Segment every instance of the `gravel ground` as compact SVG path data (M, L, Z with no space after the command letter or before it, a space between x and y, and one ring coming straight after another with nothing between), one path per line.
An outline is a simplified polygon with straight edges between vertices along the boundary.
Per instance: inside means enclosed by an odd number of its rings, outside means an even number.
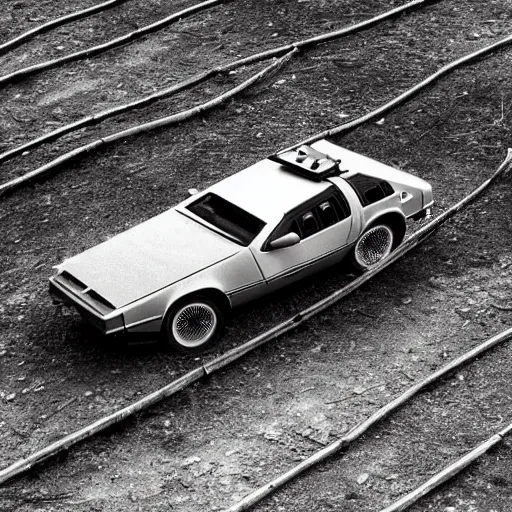
M71 311L51 305L46 284L55 264L161 212L185 198L190 187L203 188L300 139L377 107L455 58L498 40L512 30L509 0L445 0L361 32L301 53L271 80L223 106L180 125L126 140L71 164L40 183L0 198L2 241L0 248L0 452L2 467L80 427L131 402L320 299L347 281L345 269L334 269L237 311L220 343L206 354L190 356L162 352L156 343L143 344L100 338ZM220 510L332 441L422 377L512 324L512 197L509 177L417 249L340 303L293 332L246 357L233 366L0 487L0 510L43 511ZM91 59L62 66L0 89L0 150L6 150L58 126L160 89L221 63L362 20L400 4L394 1L236 0L201 12L139 41ZM319 466L254 508L259 511L377 511L512 421L511 348L507 343L425 392L366 435L347 452ZM511 145L512 49L504 49L448 76L378 122L332 141L431 181L438 214L492 174ZM107 40L194 4L190 1L129 0L116 8L41 36L0 58L0 74ZM196 88L67 137L0 166L0 182L18 176L89 140L205 102L263 68L264 62L215 79ZM512 495L510 443L505 442L448 484L420 501L412 511L509 512ZM49 18L92 5L95 1L7 0L0 16L0 43Z

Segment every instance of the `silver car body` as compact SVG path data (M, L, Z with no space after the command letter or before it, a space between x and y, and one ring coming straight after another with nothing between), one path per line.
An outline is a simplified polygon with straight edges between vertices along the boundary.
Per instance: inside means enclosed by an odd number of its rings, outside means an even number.
M165 314L175 302L195 292L214 294L231 308L250 301L343 260L367 226L383 215L392 214L405 219L425 212L433 203L431 186L421 179L335 145L322 139L310 147L341 162L340 168L347 172L319 181L309 179L292 172L280 163L266 159L217 183L204 191L189 198L173 208L61 263L57 268L57 275L49 279L52 292L77 308L82 315L105 334L121 331L138 332L156 332L160 330ZM265 225L248 246L241 245L188 209L189 205L208 193L214 193L263 221ZM347 217L303 239L294 246L270 250L268 244L291 219L333 194L343 196L351 211ZM365 206L348 179L356 175L375 177L389 183L392 189L387 197Z

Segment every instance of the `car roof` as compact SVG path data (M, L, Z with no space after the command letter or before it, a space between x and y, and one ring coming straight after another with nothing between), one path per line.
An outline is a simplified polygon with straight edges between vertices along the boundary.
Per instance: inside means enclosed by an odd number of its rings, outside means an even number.
M280 218L286 213L306 201L314 197L333 185L327 181L318 182L299 176L288 170L281 164L265 159L211 186L208 191L217 194L267 223Z

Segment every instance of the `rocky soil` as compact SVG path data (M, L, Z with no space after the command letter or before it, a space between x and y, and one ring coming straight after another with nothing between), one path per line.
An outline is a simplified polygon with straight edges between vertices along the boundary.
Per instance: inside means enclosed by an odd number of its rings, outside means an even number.
M296 141L376 108L450 61L510 34L511 0L444 0L356 34L312 49L295 58L271 80L223 106L180 125L127 140L68 165L46 180L0 199L0 455L1 467L143 396L326 296L349 279L344 268L333 270L237 311L220 343L208 353L191 356L163 352L156 343L101 338L71 311L53 306L46 285L55 264L169 208L186 197L189 187L203 188ZM0 487L0 511L219 511L347 431L410 385L512 323L512 197L510 176L413 252L366 284L361 290L293 332L260 349L220 373ZM58 126L149 93L236 58L354 23L399 5L399 1L312 0L233 0L196 14L143 39L97 57L59 67L0 89L0 151L7 150ZM304 475L256 507L256 511L378 511L512 421L512 349L506 343L412 401L344 453ZM511 147L512 48L507 48L451 74L381 120L332 141L431 181L438 214L490 176ZM192 5L193 1L129 0L118 7L43 35L0 58L0 74L102 42ZM79 145L136 124L167 115L211 99L262 68L264 62L215 79L186 92L72 135L1 165L0 183L22 174ZM512 451L508 440L444 487L421 500L412 511L508 512L512 501ZM98 0L4 0L0 17L0 42L59 15L95 4Z

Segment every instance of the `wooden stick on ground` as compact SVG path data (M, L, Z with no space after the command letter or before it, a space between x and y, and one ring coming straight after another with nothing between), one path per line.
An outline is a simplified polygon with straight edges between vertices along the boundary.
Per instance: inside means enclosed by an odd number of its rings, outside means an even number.
M292 150L304 144L310 144L321 139L339 134L348 132L353 130L362 124L378 118L417 94L429 85L443 76L460 67L478 59L494 51L512 43L512 34L494 43L462 57L444 66L436 72L392 100L367 114L333 128L320 132L289 147L279 151L279 153Z
M348 433L341 438L320 450L297 465L265 485L257 489L223 512L241 512L250 508L283 485L320 462L322 462L346 448L365 433L369 429L396 410L422 390L462 365L467 363L499 344L512 339L512 328L509 328L466 353L421 381L378 410L367 419L355 427Z
M94 5L88 8L68 14L35 27L27 31L4 43L0 44L0 56L10 50L39 35L66 24L88 17L116 6L127 1L128 0L109 0L100 4Z
M420 7L425 4L425 0L415 0L401 6L354 25L330 32L311 38L264 51L238 60L232 61L198 74L162 90L129 103L105 110L60 127L33 139L21 145L0 154L0 164L25 152L55 140L65 135L89 126L98 124L104 120L129 111L146 106L161 99L166 98L179 92L189 89L206 81L219 74L224 73L271 58L281 56L291 51L295 48L307 49L319 44L334 40L368 28L383 20L389 19L411 9Z
M294 49L285 55L237 86L209 101L187 110L124 130L94 141L62 155L50 162L22 176L9 181L0 185L0 196L46 174L54 171L65 163L99 148L134 135L151 131L159 128L177 124L226 102L229 99L247 89L254 84L267 78L281 67L299 51Z
M316 134L279 152L291 150L303 144L308 144L325 137L353 130L364 123L376 118L407 100L434 81L451 71L480 57L512 42L512 34L495 43L463 57L445 66L423 81L384 105L373 111L349 122ZM34 179L56 169L66 162L100 147L107 139L109 143L125 137L148 131L161 126L167 126L176 122L180 122L191 117L202 110L197 107L180 113L135 127L92 142L62 155L49 163L22 176L9 181L0 185L0 196L4 193L20 187ZM181 90L194 82L199 76L190 79L187 84L178 84L174 86L175 90ZM75 126L83 127L82 122L94 124L90 117L76 122ZM247 59L243 59L230 64L232 66L241 62L248 63L249 59L259 57L267 51ZM14 151L17 155L20 148L16 148L1 155L0 160L6 155L13 156ZM118 113L126 107L132 108L132 105L116 107L111 111ZM211 71L201 74L201 81L210 76ZM208 108L214 107L213 101L202 104ZM97 115L109 117L109 112L104 112ZM143 98L140 102L145 103L149 98ZM62 128L67 134L66 127ZM47 136L52 137L52 132ZM298 49L292 47L292 51ZM228 66L222 69L227 70Z
M198 368L193 370L166 386L144 397L136 402L101 419L61 439L0 471L0 485L14 476L26 471L50 457L66 449L82 440L90 437L97 433L150 406L176 393L184 388L201 379L205 374L203 368Z
M450 218L462 209L510 170L512 163L512 149L508 156L491 178L486 181L465 198L415 233L399 248L378 266L355 280L347 286L333 293L323 300L235 349L227 352L131 405L97 421L61 439L0 471L0 484L28 470L38 463L67 449L71 446L111 426L173 394L205 376L224 367L260 346L300 325L305 320L322 311L364 284L367 280L385 268L391 263L415 247L441 226ZM512 328L486 342L410 389L386 406L375 413L370 419L356 427L343 438L297 466L297 471L290 475L286 474L265 487L260 499L301 472L339 450L349 442L361 435L375 423L389 414L421 389L457 366L479 355L512 336ZM238 510L243 510L252 504L247 501L254 493L242 501L248 505Z
M4 86L8 84L39 72L57 67L62 64L96 56L109 50L122 46L151 33L155 32L177 21L182 18L186 17L225 1L226 0L208 0L203 2L182 10L158 21L112 40L105 43L54 59L29 66L0 77L0 86Z
M401 512L407 509L415 503L421 498L456 475L488 451L492 447L503 441L506 435L512 432L512 423L499 432L447 467L435 475L426 482L391 505L381 510L381 512Z

